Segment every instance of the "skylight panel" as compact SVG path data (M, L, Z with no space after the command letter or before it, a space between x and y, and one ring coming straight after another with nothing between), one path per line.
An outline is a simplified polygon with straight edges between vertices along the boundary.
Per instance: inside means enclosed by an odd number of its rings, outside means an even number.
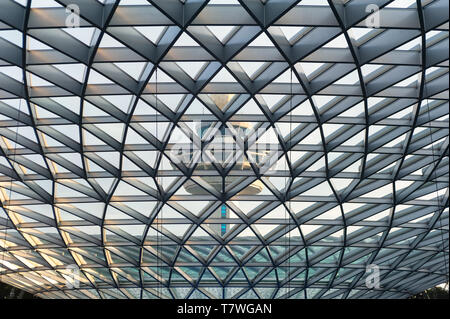
M209 25L205 27L208 28L211 32L221 43L225 43L234 32L237 28L238 27L232 26L217 26Z
M299 65L301 71L303 71L303 72L308 79L308 80L312 80L313 79L315 75L319 74L321 70L324 70L325 63L305 62L300 62L296 64L296 69Z
M358 41L373 31L373 29L371 28L367 28L353 27L348 31L350 36L355 40Z
M105 112L101 110L85 100L83 103L83 116L87 117L92 116L107 116L109 115Z
M306 116L310 115L314 115L310 102L307 98L306 100L299 105L300 106L295 107L293 111L292 110L292 115L306 115Z
M240 3L236 0L210 0L208 4L209 5L229 5L227 4L233 5L238 4Z
M361 131L343 143L341 144L344 146L354 146L363 145L365 138L365 131Z
M83 0L73 2L80 7L80 26L65 27L67 0L4 0L6 7L22 11L0 14L0 143L4 151L0 157L0 219L11 219L5 229L9 239L0 243L7 255L17 256L22 265L0 263L4 279L42 298L406 298L416 288L447 280L445 273L434 271L444 260L449 248L440 242L440 226L424 237L417 233L443 212L436 207L436 193L430 185L437 180L429 174L432 168L440 175L437 179L440 197L445 200L448 183L448 157L432 158L444 151L448 139L448 58L442 49L448 41L448 0L414 0L380 1L382 29L367 26L366 4L357 0ZM378 290L359 285L355 290L352 275L366 263L382 264L383 283ZM66 265L75 263L96 280L82 279L82 289L71 289L64 285L67 275L59 275ZM427 57L425 81L427 89L420 95L421 54ZM421 12L426 20L426 46L422 47ZM413 270L404 278L393 267L399 265ZM289 283L300 282L305 291L289 291ZM368 259L381 243L384 246L374 260ZM30 16L29 28L21 28L24 17ZM304 267L283 267L285 260ZM400 250L412 245L410 254L400 254ZM408 278L417 278L415 286L408 287ZM447 247L433 256L436 247ZM142 265L143 279L136 265ZM37 268L44 279L35 276ZM147 286L150 276L154 288ZM25 236L26 242L13 239Z
M122 140L123 135L124 127L123 123L108 123L104 124L95 124L95 126L99 128L117 141L121 142Z
M112 84L113 82L101 74L96 71L92 69L89 74L88 83L89 84Z
M175 112L180 103L184 97L184 95L182 94L159 94L158 97L159 101L160 100L166 105L173 111Z
M22 34L20 31L16 30L0 30L0 38L2 38L14 44L19 47L22 47Z
M51 99L60 104L61 106L66 108L73 112L78 114L79 113L80 105L80 98L75 96L65 96L61 97L52 97Z
M405 134L402 134L402 135L385 144L384 146L387 147L392 147L399 146L404 143L405 138Z
M273 46L273 44L265 33L261 33L261 34L247 46L252 47L268 47Z
M362 195L362 197L366 197L379 198L386 197L392 194L392 184L390 184L379 188L375 190Z
M99 45L100 48L109 48L124 47L124 45L112 37L105 33L104 33Z
M416 3L416 1L414 0L395 0L387 5L385 8L405 8L414 7Z
M236 81L233 76L229 73L229 71L224 68L222 68L214 77L210 82L236 82Z
M432 31L428 31L426 34L426 41L428 41L435 36L441 34L442 32L443 31L434 30L430 30Z
M299 82L294 72L293 72L289 69L288 69L275 79L274 78L273 83L286 83L299 84Z
M307 196L329 196L333 195L333 193L327 181L320 183L319 185L312 188L303 193L302 194L302 195Z
M344 35L341 35L339 36L327 43L322 47L326 48L348 48L348 45L346 39Z
M85 74L87 68L85 65L78 63L74 64L54 64L53 66L55 67L69 76L75 79L80 82L83 82Z
M298 4L296 5L300 6L328 6L328 4L326 0L303 0Z
M150 3L146 0L121 0L119 4L119 6L126 6L143 5L150 5Z
M361 165L361 161L357 161L348 166L343 170L341 171L344 173L359 173L360 171Z
M50 50L53 49L49 46L40 41L39 41L34 38L27 36L27 49L30 50Z
M396 50L410 50L414 49L415 50L419 50L421 46L422 40L421 42L421 37L418 37L396 48Z
M361 66L361 72L364 78L371 74L376 72L376 71L381 69L383 66L384 65L376 64L363 64L365 65Z
M262 97L266 103L269 108L272 109L276 106L285 98L286 98L286 95L274 94L263 94Z
M251 80L252 79L253 79L267 63L265 62L254 62L240 61L239 64Z
M20 82L23 82L23 73L21 68L14 66L0 66L0 73L2 73Z
M318 95L314 95L312 98L316 107L319 109L323 108L326 105L336 97L334 96Z
M199 46L199 44L187 34L183 32L174 45L174 47L187 46Z
M304 139L299 143L304 144L316 145L322 143L322 140L319 129L316 129ZM318 162L316 162L316 167L311 166L308 170L315 170L315 171L322 168L324 166L322 163Z
M143 35L154 44L157 44L164 33L167 27L163 26L136 26L135 29Z
M147 65L147 63L143 62L116 62L114 64L126 73L136 80L139 80L144 70Z
M369 137L372 138L372 137L377 135L375 134L386 128L386 126L378 125L372 125L371 127L370 125L369 132Z
M262 112L261 110L253 99L251 99L244 105L243 105L237 113L238 114L262 114Z
M24 7L26 7L28 0L14 0L14 1Z
M334 83L334 84L345 85L351 85L358 84L359 82L359 76L357 70L354 70Z
M413 85L415 83L417 84L420 78L420 73L409 77L399 82L394 84L394 86L399 87L405 87Z
M193 61L185 62L180 61L175 63L188 74L191 78L195 80L199 75L204 68L206 64L205 62L201 62Z
M79 142L79 129L77 125L54 125L56 126L51 126L56 130L57 130L63 134L76 141L77 142Z
M295 41L300 34L301 34L304 29L305 31L305 27L300 27L290 26L286 27L281 26L280 28L287 40L291 43L295 42Z
M429 68L428 68L425 70L425 74L428 75L432 74L434 72L440 69L441 68L435 67L431 67Z
M29 78L29 84L32 86L38 87L43 86L51 86L55 85L51 83L36 75L27 72L27 74Z
M149 83L156 83L157 81L158 79L158 83L166 83L175 82L172 78L163 71L162 70L158 68L157 71L154 71L149 81Z
M410 106L390 116L390 118L395 118L399 119L406 118L411 119L412 114L412 110L413 110L412 106Z
M69 34L76 39L88 46L92 45L94 41L95 31L99 30L94 27L79 27L77 28L61 28L61 30Z
M323 129L325 137L326 138L328 138L341 128L344 126L340 124L328 124L328 123L323 125Z
M127 95L123 94L121 95L103 95L102 97L115 106L119 109L126 113L128 113L128 111L131 105L134 100L134 96L132 95Z
M32 0L31 3L31 8L47 8L62 7L61 4L60 4L53 0Z
M33 103L33 108L34 108L36 113L36 117L40 119L43 118L54 118L58 116L46 110L34 104Z
M339 115L340 116L347 116L354 117L362 115L364 112L364 102L361 102L351 107Z

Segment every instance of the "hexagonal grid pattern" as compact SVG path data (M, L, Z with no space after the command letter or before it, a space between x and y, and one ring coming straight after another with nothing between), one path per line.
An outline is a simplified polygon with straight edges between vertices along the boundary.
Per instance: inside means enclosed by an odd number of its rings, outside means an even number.
M46 298L403 298L448 280L449 148L448 107L448 0L326 0L182 0L14 0L0 1L0 255L0 280ZM194 136L207 140L191 123L207 123L207 129L242 126L266 131L264 138L280 152L273 167L263 173L255 162L244 170L230 160L204 165L177 163L172 148L181 140L189 144ZM380 267L380 289L368 289L366 267L372 263ZM65 280L72 275L67 265L79 267L79 287L68 287ZM249 147L264 137L253 138L249 132L241 138L247 159ZM378 19L367 7L377 5L380 25L375 29L367 26ZM79 18L65 8L73 4L79 9ZM188 193L188 184L197 189Z

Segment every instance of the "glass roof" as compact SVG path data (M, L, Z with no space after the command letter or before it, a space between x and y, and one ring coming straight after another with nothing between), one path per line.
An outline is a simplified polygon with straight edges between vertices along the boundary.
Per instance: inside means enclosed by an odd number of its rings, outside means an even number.
M180 1L176 0L4 0L0 5L0 280L44 298L404 298L448 280L449 175L448 0L297 1L291 0ZM370 264L379 266L381 287L373 290L365 284ZM72 275L78 285L66 285ZM377 7L377 13L367 9L369 4Z

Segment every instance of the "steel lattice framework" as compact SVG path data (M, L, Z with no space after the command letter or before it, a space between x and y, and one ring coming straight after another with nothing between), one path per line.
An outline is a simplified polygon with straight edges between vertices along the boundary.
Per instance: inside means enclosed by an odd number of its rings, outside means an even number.
M449 163L448 0L314 0L147 0L1 0L0 5L0 280L45 298L403 298L448 280ZM262 172L257 162L244 169L228 158L208 166L180 163L171 150L181 143L189 144L200 134L202 150L211 129L245 125L246 135L232 137L244 147L243 158L249 158L248 149L264 137L253 138L257 129L266 131L265 138L279 153L272 169ZM381 288L367 288L367 265L379 266ZM69 287L65 280L75 274L72 265L78 267L79 286ZM205 136L191 123L207 123Z

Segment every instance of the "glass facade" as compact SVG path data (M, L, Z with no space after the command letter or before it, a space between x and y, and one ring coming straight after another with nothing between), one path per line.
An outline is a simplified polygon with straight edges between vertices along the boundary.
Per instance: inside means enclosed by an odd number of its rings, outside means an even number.
M449 2L445 0L184 0L1 0L0 13L0 281L44 298L337 298L405 298L448 280L449 164Z

